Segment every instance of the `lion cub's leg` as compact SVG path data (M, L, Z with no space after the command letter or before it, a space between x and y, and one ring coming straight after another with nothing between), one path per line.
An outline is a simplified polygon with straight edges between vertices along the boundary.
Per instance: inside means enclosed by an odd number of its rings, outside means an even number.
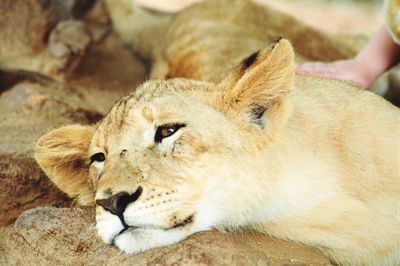
M178 228L167 230L148 228L128 228L125 232L114 238L114 245L123 251L130 254L137 253L150 249L168 245L177 243L192 234L192 233L185 229Z
M75 20L64 20L66 21L59 22L55 28L51 31L47 51L39 58L43 61L42 72L43 72L52 76L62 76L73 70L77 65L85 52L91 41L91 36L83 22Z
M128 44L136 55L146 63L152 62L159 46L162 42L163 37L173 15L163 14L154 14L154 12L150 12L139 6L134 1L128 0L105 0L105 4L110 14L111 19L116 30L124 42Z

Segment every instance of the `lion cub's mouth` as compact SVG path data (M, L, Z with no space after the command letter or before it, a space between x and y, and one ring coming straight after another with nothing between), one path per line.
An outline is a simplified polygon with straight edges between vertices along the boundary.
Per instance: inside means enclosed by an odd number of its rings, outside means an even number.
M123 227L125 228L121 230L115 237L116 237L122 234L128 230L130 231L134 231L136 229L140 227L128 226L127 227Z
M175 224L172 226L168 228L152 227L145 227L143 228L155 229L159 229L167 231L170 230L187 226L193 223L194 221L194 215L192 214L180 222ZM127 225L123 218L120 217L120 219L124 227L115 237L116 237L124 233L129 230L129 231L133 231L141 227L136 226L131 226Z

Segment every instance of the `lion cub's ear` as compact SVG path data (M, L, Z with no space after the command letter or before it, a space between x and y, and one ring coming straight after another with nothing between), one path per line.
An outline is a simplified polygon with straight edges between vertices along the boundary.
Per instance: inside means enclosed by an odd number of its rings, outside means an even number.
M94 190L89 175L89 171L88 152L90 143L95 130L93 126L70 125L53 130L42 136L37 142L35 150L35 159L56 186L72 198L76 198L78 203L82 205L90 205L94 204Z
M228 74L217 86L218 97L215 106L222 112L233 117L238 117L238 114L243 114L249 121L258 125L262 128L266 128L270 132L275 131L285 125L289 115L289 92L294 83L295 65L293 49L289 41L283 39L279 39L270 46L253 54L245 59Z

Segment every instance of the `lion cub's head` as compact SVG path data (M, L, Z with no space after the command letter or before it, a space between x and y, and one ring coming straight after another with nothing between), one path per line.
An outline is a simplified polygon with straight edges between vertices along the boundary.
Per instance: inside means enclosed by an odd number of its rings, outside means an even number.
M158 230L155 232L185 232L184 237L194 232L225 224L246 223L246 213L251 211L252 202L246 178L268 169L262 169L262 160L258 160L259 155L269 149L284 130L290 112L289 93L294 77L294 63L292 46L285 40L279 40L273 45L246 58L218 84L180 79L148 81L133 93L119 100L101 122L95 126L70 125L54 130L41 137L37 143L36 158L39 164L58 187L80 203L97 205L97 226L99 233L106 242L110 243L120 236L139 229Z

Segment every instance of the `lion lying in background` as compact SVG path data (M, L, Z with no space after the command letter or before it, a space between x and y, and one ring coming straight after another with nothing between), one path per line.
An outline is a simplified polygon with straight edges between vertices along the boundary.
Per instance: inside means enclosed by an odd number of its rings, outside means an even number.
M356 54L357 48L354 42L337 36L331 36L314 29L274 9L269 9L247 0L214 0L202 2L174 15L156 14L134 5L132 0L105 0L108 9L115 28L121 37L132 49L138 55L151 65L150 78L161 78L182 77L217 82L245 57L257 50L264 48L266 43L270 43L278 37L284 37L289 39L295 47L299 62L305 59L326 61L352 57Z
M118 101L98 125L90 126L72 125L53 130L39 139L35 155L39 164L58 187L83 205L97 204L96 226L99 234L106 243L112 243L125 252L132 253L175 243L196 232L215 228L223 230L246 227L277 237L317 247L339 264L356 265L395 265L400 263L400 205L399 157L400 147L400 110L372 93L360 90L347 83L314 77L295 75L295 62L293 49L288 41L280 39L268 47L247 57L228 73L227 67L249 49L256 49L262 41L249 34L241 38L235 35L254 30L248 25L242 25L237 21L229 21L233 26L232 32L225 32L228 38L203 39L185 35L184 29L193 32L195 17L192 8L174 18L164 17L172 25L164 35L167 41L143 47L150 49L142 54L153 61L152 76L170 77L179 76L202 79L198 81L181 78L148 81L131 94ZM249 2L231 1L243 10L257 7ZM205 14L204 23L195 27L214 29L215 23L207 24ZM219 5L220 1L210 1L198 6L198 10L213 4ZM187 16L186 25L174 25ZM262 18L253 13L252 17L258 24ZM231 43L222 41L230 39L238 41ZM244 30L235 29L236 24ZM202 50L201 44L208 49Z

